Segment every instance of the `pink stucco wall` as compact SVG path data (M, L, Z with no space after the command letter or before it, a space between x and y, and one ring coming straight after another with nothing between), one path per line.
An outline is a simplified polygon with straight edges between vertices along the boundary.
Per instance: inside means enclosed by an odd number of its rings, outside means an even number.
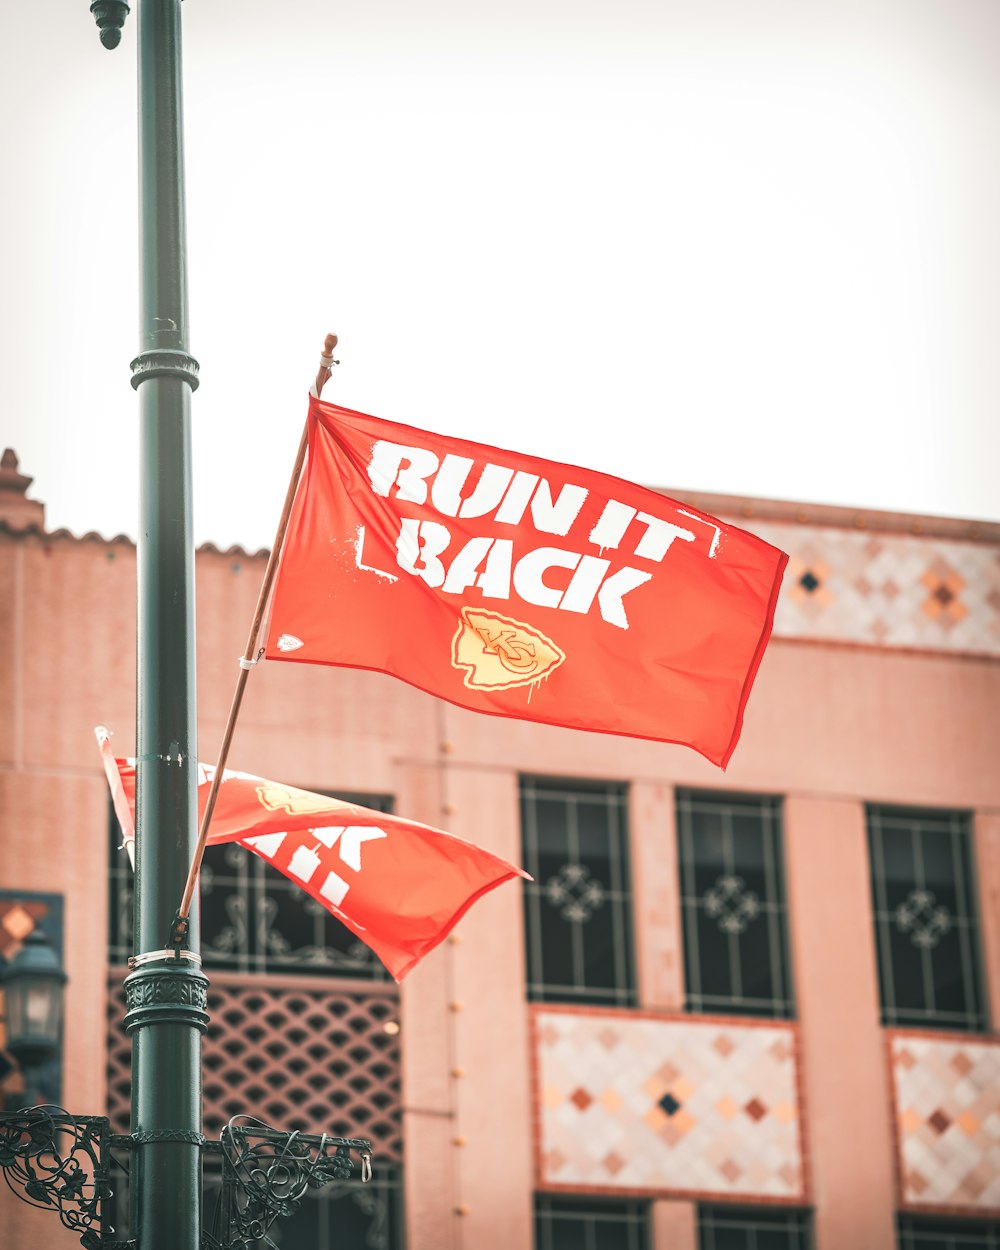
M776 638L765 657L746 716L743 739L725 775L686 749L481 717L442 705L385 676L291 665L265 665L254 672L230 763L312 788L393 792L400 811L519 859L517 777L523 773L630 782L640 1005L669 1014L682 1009L684 994L673 809L675 786L784 795L792 954L798 1012L806 1165L816 1211L816 1250L890 1250L897 1197L886 1051L879 1019L863 809L865 801L974 809L985 971L995 1028L1000 1027L1000 774L996 766L1000 663L988 658ZM64 893L72 1044L66 1051L65 1101L96 1112L104 1101L106 892L105 859L106 794L91 733L96 723L110 726L123 753L133 747L135 554L130 544L0 535L0 816L3 822L2 886ZM518 890L508 885L479 903L402 987L405 1170L409 1250L503 1250L531 1245L534 1134L529 1014L523 990L523 924ZM199 555L197 589L201 756L214 759L262 570L261 558L207 552ZM695 1207L688 1201L659 1201L654 1206L655 1250L695 1250ZM14 1246L59 1232L0 1198L0 1241Z
M807 1121L807 1167L815 1182L815 1250L836 1250L847 1245L858 1250L889 1250L894 1244L894 1187L892 1131L888 1114L890 1095L881 1028L873 927L871 920L867 838L862 809L856 802L818 797L791 797L785 807L785 843L793 959L800 1030L803 1090ZM864 1132L858 1132L859 1108L878 1109L864 1115Z

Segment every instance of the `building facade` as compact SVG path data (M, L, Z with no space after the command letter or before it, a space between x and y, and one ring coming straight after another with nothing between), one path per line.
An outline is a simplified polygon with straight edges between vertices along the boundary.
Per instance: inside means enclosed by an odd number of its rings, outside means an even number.
M277 1126L373 1138L376 1181L319 1196L279 1236L290 1246L360 1245L415 1250L807 1250L1000 1250L1000 526L697 495L692 504L751 529L791 554L770 644L749 702L742 739L725 774L685 748L476 716L378 674L265 663L252 674L230 765L317 791L351 797L457 833L525 866L535 881L506 884L473 906L449 938L397 987L357 941L264 865L234 847L213 849L202 880L205 965L211 981L204 1075L207 1134L244 1112ZM0 472L0 955L10 958L33 925L46 925L68 971L66 1040L54 1078L63 1106L128 1123L129 1047L121 1029L124 962L130 952L131 874L114 828L92 728L108 725L118 755L134 750L135 548L129 539L51 532L9 452ZM196 559L200 755L215 759L265 556L204 546ZM9 1194L0 1199L0 1240L7 1245L76 1243L49 1212L31 1212ZM20 1074L4 1059L5 1096L16 1102Z

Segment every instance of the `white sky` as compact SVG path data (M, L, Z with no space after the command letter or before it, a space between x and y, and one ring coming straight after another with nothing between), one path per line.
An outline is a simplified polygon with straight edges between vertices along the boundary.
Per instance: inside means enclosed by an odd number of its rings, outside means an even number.
M189 0L183 4L192 348L204 380L193 401L196 539L258 547L272 540L323 333L339 332L341 361L324 398L389 418L673 487L1000 520L1000 4L995 0L514 0L499 5L470 0ZM0 61L3 191L0 201L0 336L4 379L0 445L14 445L54 528L136 533L138 404L127 379L138 339L134 11L116 52L103 50L85 0L6 6Z

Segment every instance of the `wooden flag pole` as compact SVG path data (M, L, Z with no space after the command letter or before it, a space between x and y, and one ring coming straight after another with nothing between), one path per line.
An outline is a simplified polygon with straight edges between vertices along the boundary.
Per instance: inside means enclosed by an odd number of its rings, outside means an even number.
M308 429L308 420L304 427L275 538L267 563L245 651L239 662L240 671L199 831L192 862L168 946L177 947L186 934L192 901L206 845L210 824L249 674L260 658L258 646L259 634L279 562L292 507L306 454ZM327 334L314 386L315 395L319 398L336 362L332 354L338 342L337 335Z

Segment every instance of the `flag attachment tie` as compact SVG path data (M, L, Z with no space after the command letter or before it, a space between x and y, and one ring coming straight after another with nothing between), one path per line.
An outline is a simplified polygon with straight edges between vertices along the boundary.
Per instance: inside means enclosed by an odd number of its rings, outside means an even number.
M182 916L179 909L173 919L168 937L167 953L179 961L181 957L186 957L188 951L185 943L187 942L190 922L188 914Z
M361 1153L361 1179L362 1183L368 1183L372 1178L373 1169L372 1168L372 1156L370 1152L366 1151Z
M147 964L164 960L186 960L200 967L202 963L201 955L194 951L174 947L144 953L129 957L127 963L130 970L134 970Z

